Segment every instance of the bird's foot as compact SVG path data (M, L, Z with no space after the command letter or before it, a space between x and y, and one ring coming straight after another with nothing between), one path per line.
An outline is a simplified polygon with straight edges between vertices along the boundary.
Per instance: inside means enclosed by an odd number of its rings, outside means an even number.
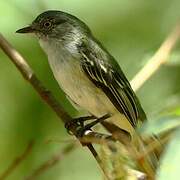
M82 137L85 133L87 130L91 130L92 127L110 117L110 115L109 114L105 114L105 115L99 118L98 118L94 116L88 116L76 118L70 121L65 124L65 128L67 129L68 133L72 135L71 131L70 131L72 126L76 125L77 127L77 131L76 129L77 135L78 137ZM85 121L89 121L87 120L94 120L94 121L89 123L85 125L84 126Z
M98 118L94 121L85 125L84 126L79 128L77 131L77 136L79 137L83 137L83 135L84 135L86 131L91 130L91 128L95 126L96 124L100 123L110 117L110 115L109 114L105 114L105 115L99 118Z
M93 120L98 118L94 116L86 116L84 117L80 117L72 119L72 120L65 123L65 127L70 135L71 134L72 134L70 130L72 126L76 126L74 125L78 126L79 129L84 128L85 124L84 126L85 121L89 120Z

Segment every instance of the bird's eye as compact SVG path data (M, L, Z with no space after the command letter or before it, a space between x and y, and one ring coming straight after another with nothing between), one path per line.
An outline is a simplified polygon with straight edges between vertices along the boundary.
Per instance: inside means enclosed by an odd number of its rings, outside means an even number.
M49 21L48 21L44 23L44 27L47 28L51 27L52 25L53 24Z

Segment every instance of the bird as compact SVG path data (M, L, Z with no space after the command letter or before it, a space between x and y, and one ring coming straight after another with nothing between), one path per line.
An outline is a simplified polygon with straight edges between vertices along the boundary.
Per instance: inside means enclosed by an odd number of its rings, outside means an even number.
M46 54L51 68L55 78L57 81L60 87L65 93L70 102L75 105L77 111L80 108L86 111L94 117L100 118L104 116L109 115L105 121L118 127L131 135L133 134L138 124L146 119L146 115L136 95L118 63L112 55L108 51L95 37L87 25L82 21L76 17L66 12L55 10L48 10L37 16L33 22L29 25L16 31L18 33L33 33L37 38L42 48Z

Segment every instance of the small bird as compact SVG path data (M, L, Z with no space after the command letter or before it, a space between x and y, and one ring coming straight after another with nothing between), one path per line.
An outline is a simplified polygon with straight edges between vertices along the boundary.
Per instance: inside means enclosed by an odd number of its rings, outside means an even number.
M121 69L119 65L114 58L93 35L87 25L76 17L65 12L53 10L42 12L29 26L15 31L18 33L33 33L38 38L40 45L47 55L49 63L55 78L62 89L65 93L69 100L79 107L87 111L91 115L95 117L100 118L108 114L111 116L106 121L115 125L124 130L132 135L139 121L145 121L146 116L138 100L127 79Z

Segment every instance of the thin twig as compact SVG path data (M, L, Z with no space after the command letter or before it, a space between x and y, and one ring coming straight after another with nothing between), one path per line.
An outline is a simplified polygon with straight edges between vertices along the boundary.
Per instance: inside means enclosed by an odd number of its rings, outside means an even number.
M4 52L16 66L23 76L33 87L40 96L52 109L64 123L65 123L72 120L72 119L69 115L62 107L49 90L45 88L45 87L42 83L37 77L34 73L30 66L29 66L27 62L18 51L13 48L11 44L0 34L0 46L1 48ZM103 170L97 153L93 146L90 144L89 143L87 147L93 155L97 161L102 170ZM78 139L77 134L77 130L78 126L79 125L75 124L71 126L71 131Z
M74 150L76 146L75 142L73 143L71 143L64 148L61 152L53 156L53 157L42 164L36 169L32 172L33 173L24 179L25 180L31 180L35 179L46 171L51 168L64 158L64 156L68 154ZM101 160L98 155L96 151L94 151L94 149L90 143L102 144L105 143L110 143L114 142L114 139L110 136L103 134L98 133L90 131L89 130L88 136L83 137L80 139L82 143L86 143L89 149L91 149L91 151L96 159L96 161L100 164L102 164ZM103 168L103 171L107 178L107 175Z
M167 38L162 44L155 54L150 59L147 63L135 76L131 81L131 85L134 91L136 91L154 74L161 66L161 65L165 64L168 59L169 56L177 41L180 37L180 25L178 25Z
M175 128L173 128L160 134L159 133L157 140L155 137L155 139L153 138L150 143L149 141L148 143L146 142L147 145L146 150L137 156L137 159L142 159L152 153L156 151L160 151L160 152L162 151L164 146L168 143L171 138L173 133L177 128L176 126Z
M50 159L46 161L42 164L36 169L32 172L33 173L24 179L26 180L30 180L37 179L37 177L44 173L46 171L50 168L51 168L64 158L64 156L68 154L73 150L75 149L75 145L76 144L72 143L68 145L61 151L61 152L55 155Z
M7 169L7 170L4 171L2 175L0 175L0 180L3 180L7 178L18 166L19 165L21 164L23 160L25 160L32 150L34 143L33 141L30 141L23 153L18 157L15 158L15 159L10 165Z

